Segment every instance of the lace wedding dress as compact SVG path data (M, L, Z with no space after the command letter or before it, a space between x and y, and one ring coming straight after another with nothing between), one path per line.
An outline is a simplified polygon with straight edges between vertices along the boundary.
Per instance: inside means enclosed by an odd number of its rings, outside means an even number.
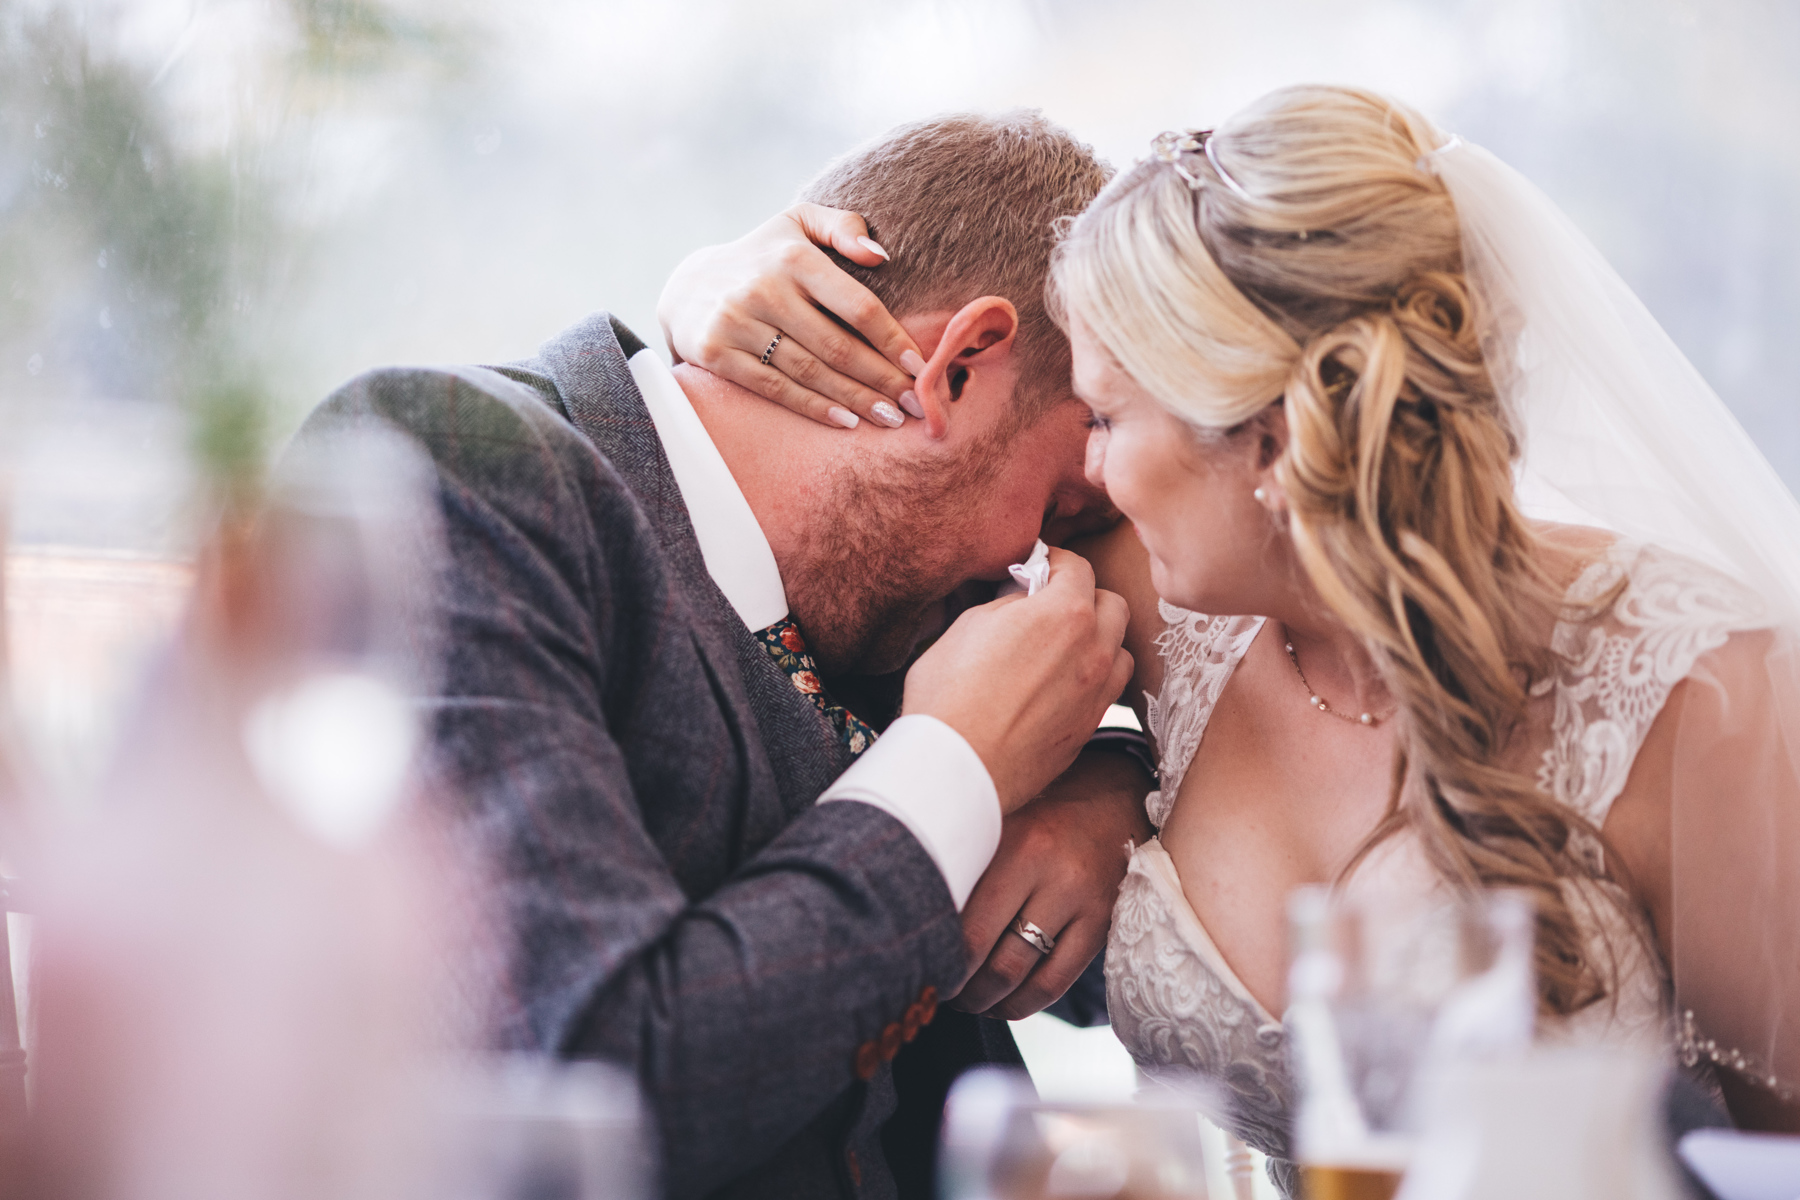
M1749 593L1707 567L1649 546L1620 542L1591 564L1570 588L1571 611L1589 611L1622 577L1628 581L1615 602L1594 620L1558 624L1553 644L1567 664L1559 676L1543 681L1535 694L1553 702L1550 736L1536 773L1539 787L1599 825L1626 782L1633 760L1673 688L1735 631L1758 628L1760 607ZM1134 851L1117 903L1106 955L1107 997L1113 1029L1147 1074L1176 1082L1199 1074L1216 1088L1226 1107L1217 1120L1231 1133L1270 1156L1270 1174L1289 1195L1295 1190L1289 1138L1296 1095L1281 1023L1242 984L1185 898L1174 862L1155 837ZM1147 797L1148 816L1159 830L1173 805L1218 698L1263 626L1263 618L1202 615L1161 603L1165 678L1161 695L1150 705L1150 723L1161 753L1161 790ZM1569 896L1592 941L1612 948L1595 959L1610 966L1609 997L1563 1021L1539 1027L1541 1039L1656 1041L1668 1046L1673 1030L1666 970L1622 924L1626 919L1596 891L1614 884L1569 881ZM1599 864L1600 846L1581 848Z

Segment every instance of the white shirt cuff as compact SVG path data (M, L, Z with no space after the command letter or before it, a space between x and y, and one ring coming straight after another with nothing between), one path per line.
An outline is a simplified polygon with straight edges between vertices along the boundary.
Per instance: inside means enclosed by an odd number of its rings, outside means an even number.
M1001 834L1001 812L996 788L984 764L962 736L938 718L916 714L898 718L857 761L821 795L819 802L854 800L873 805L899 820L917 839L941 871L959 913L998 848Z

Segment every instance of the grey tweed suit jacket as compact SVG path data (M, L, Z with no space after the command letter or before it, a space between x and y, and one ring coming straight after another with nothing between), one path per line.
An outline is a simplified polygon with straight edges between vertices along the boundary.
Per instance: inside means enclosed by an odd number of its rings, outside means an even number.
M963 953L958 917L942 877L918 841L890 815L863 803L814 804L850 761L842 742L748 632L707 571L674 478L626 362L642 343L603 313L551 340L534 360L501 368L387 369L360 376L324 402L308 429L379 419L413 437L435 464L450 557L442 592L449 658L435 708L434 746L460 830L483 859L512 952L502 974L498 1041L509 1048L620 1061L636 1069L659 1125L663 1191L671 1197L885 1197L897 1194L880 1135L898 1101L890 1068L859 1081L857 1051L901 1018L927 986L945 990L959 980ZM899 1172L910 1196L930 1187L927 1154L946 1080L965 1064L990 1058L1018 1060L1002 1025L961 1033L929 1068L912 1068L925 1111L912 1115Z

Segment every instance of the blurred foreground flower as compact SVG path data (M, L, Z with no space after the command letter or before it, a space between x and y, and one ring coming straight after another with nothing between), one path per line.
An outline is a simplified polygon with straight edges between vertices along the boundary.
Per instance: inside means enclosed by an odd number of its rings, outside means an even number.
M35 1126L25 1195L233 1200L418 1196L442 1131L428 1093L433 1070L476 1041L481 1011L479 971L450 972L452 931L461 965L481 961L476 885L427 820L412 695L429 689L437 650L430 619L437 553L433 480L403 446L371 435L292 462L256 520L228 522L204 552L188 621L137 707L92 818L49 826L22 867L37 884Z

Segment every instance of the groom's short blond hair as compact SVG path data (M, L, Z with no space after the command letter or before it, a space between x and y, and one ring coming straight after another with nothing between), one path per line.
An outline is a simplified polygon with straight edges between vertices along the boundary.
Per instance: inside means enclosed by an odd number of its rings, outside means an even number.
M1045 286L1060 221L1081 213L1105 185L1112 172L1087 146L1034 110L1014 110L994 115L951 114L897 127L844 155L803 188L800 199L860 213L892 259L875 270L836 259L898 316L955 309L982 295L998 295L1014 303L1020 322L1014 345L1024 367L1016 400L1021 415L1031 416L1070 394L1068 341L1045 309Z

